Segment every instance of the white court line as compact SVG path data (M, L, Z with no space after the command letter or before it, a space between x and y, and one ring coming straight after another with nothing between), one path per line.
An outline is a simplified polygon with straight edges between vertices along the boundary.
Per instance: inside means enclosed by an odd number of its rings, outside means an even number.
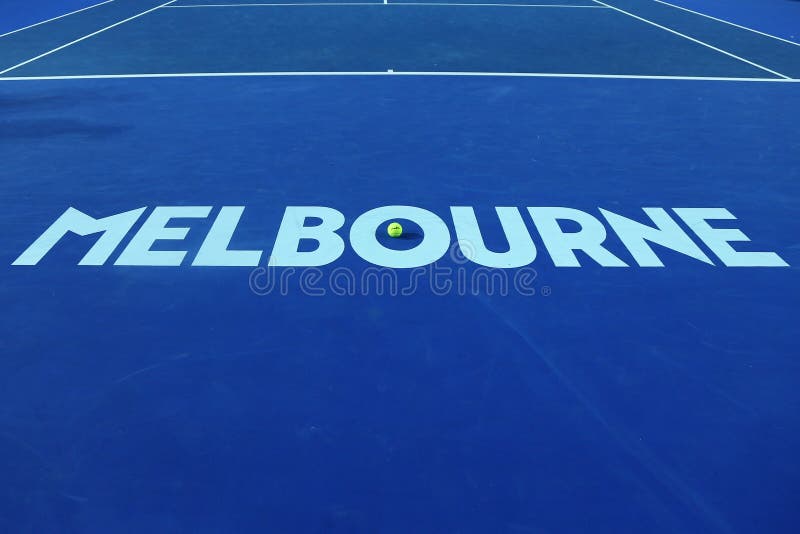
M595 6L583 4L459 4L447 2L392 2L392 6L460 6L464 7L468 6L489 7L493 6L504 7L546 7L571 8L608 9L603 6Z
M720 22L742 29L768 37L790 44L800 47L800 43L773 35L741 25L719 18L696 11L661 0L653 0L656 2L678 9L685 11Z
M244 7L301 7L310 6L314 7L327 6L380 6L384 5L401 6L427 6L482 7L519 7L542 8L577 8L608 9L608 6L593 5L551 4L512 4L490 3L457 3L435 2L395 2L389 3L388 0L384 0L383 3L371 2L352 2L336 3L332 2L314 3L271 3L207 4L175 5L163 6L170 9L190 8L228 8L233 7L237 8Z
M41 25L78 13L95 8L114 1L115 0L105 0L105 1L80 9L55 17L27 26L11 31L6 33L0 34L0 38L20 32Z
M198 4L176 5L164 6L167 8L173 9L184 8L226 8L255 7L280 7L305 6L380 6L388 3L384 0L383 4L376 2L343 2L339 3L335 2L299 3L252 3L208 4Z
M406 76L465 77L498 77L610 79L671 80L690 81L758 82L789 83L800 83L800 79L780 78L703 77L689 76L594 74L571 73L511 72L405 71L337 71L299 72L220 72L172 73L113 74L77 75L14 77L0 77L0 82L54 80L134 79L171 78L197 78L244 77L289 77L312 76L322 77L339 76Z
M170 0L170 1L108 26L63 45L20 63L4 70L0 71L0 75L4 74L23 66L61 50L97 35L108 30L147 14L158 9L166 6L176 1L177 0Z
M785 79L790 79L790 77L746 59L702 41L694 38L662 25L629 12L605 3L600 0L592 0L599 4L661 29L689 40L740 61Z

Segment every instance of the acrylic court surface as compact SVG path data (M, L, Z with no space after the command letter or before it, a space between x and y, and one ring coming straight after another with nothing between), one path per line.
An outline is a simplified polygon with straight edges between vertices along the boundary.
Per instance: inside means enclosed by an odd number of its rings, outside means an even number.
M0 0L0 486L0 531L22 533L258 532L437 533L795 532L800 482L800 366L796 332L800 285L800 44L800 3L789 0L505 0L501 2L270 2L202 0L20 1ZM385 227L400 220L404 235L392 239Z

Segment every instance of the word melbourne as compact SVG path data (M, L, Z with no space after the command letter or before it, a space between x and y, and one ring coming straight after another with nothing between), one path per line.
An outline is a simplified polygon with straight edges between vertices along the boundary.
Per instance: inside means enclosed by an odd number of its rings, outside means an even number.
M664 267L652 244L671 250L703 263L731 267L787 267L787 263L775 252L752 251L753 245L733 247L730 243L750 241L731 221L737 218L725 208L675 208L670 211L656 207L642 208L645 217L639 221L599 208L600 218L580 210L564 207L496 207L481 224L472 206L449 207L449 216L458 246L465 258L479 265L496 268L516 268L531 264L537 257L537 242L543 245L556 267L578 267L590 260L604 267L626 267L635 264L642 267ZM78 265L103 265L121 248L112 264L120 266L177 266L185 264L189 244L183 242L188 234L192 219L207 219L216 210L215 217L204 226L210 229L189 263L193 266L260 266L264 250L237 250L230 245L245 209L241 206L223 206L218 211L209 206L159 206L152 209L132 236L128 236L149 208L142 208L97 218L70 207L60 216L14 261L14 265L36 265L69 233L85 236L98 234ZM369 210L354 219L347 232L343 231L347 219L339 210L321 206L286 206L267 264L274 267L321 266L334 262L345 253L347 239L353 251L366 262L388 268L411 268L425 266L437 261L453 248L450 227L440 215L419 207L392 205ZM415 235L416 245L399 251L385 234L386 223L396 220L410 221L422 230ZM502 230L506 241L500 249L485 245L482 225ZM616 252L607 243L609 230L615 234ZM308 250L300 244L310 240L316 246ZM538 238L529 231L529 221L535 227Z

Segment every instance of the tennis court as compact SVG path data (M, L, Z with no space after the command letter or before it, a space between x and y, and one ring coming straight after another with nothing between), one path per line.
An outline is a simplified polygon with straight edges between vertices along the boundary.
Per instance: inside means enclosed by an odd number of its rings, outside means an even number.
M493 2L300 2L112 0L64 14L53 2L51 19L0 31L0 303L0 532L262 532L411 533L794 532L800 516L800 364L797 337L800 272L800 46L789 35L691 5L648 0L517 0ZM387 223L401 221L403 236L387 236ZM800 4L787 0L781 8L800 17Z

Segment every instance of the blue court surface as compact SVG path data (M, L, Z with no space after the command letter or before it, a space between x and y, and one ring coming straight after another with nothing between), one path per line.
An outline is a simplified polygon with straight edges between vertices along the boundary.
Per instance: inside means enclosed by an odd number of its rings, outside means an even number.
M19 3L0 1L0 489L0 533L791 533L800 525L800 82L800 3L790 0L673 0L518 0L462 2L257 3L251 0L129 0ZM386 234L391 220L403 224L402 237Z

